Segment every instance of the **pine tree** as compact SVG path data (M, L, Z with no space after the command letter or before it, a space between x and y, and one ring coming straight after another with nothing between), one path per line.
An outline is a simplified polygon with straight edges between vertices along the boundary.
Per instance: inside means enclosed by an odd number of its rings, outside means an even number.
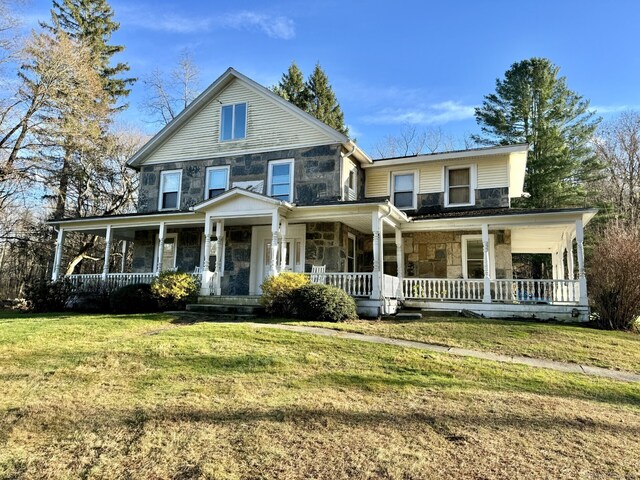
M279 84L272 89L280 96L304 111L308 111L310 99L310 93L306 83L305 83L303 73L294 61L290 66L287 72L283 74Z
M316 65L313 72L307 81L307 86L311 98L308 112L315 117L336 130L348 136L348 129L344 122L344 116L327 76L318 63Z
M120 74L130 71L128 64L120 62L112 65L112 57L124 50L124 46L108 44L112 34L119 29L119 23L113 20L114 12L106 0L53 0L53 8L51 12L51 24L41 23L41 26L53 32L63 31L72 39L77 41L89 48L93 56L94 67L102 79L104 88L109 98L111 105L115 105L120 98L127 97L130 92L129 86L135 82L135 78L119 78ZM116 108L125 108L126 104Z
M529 199L520 201L523 206L544 208L580 205L585 199L584 184L602 169L589 143L599 121L589 109L589 102L568 88L565 77L558 77L559 68L545 58L532 58L513 64L502 79L496 79L496 92L485 96L481 107L476 108L475 118L485 136L474 136L474 140L486 144L508 144L525 142L530 144L525 183L525 190L531 195Z

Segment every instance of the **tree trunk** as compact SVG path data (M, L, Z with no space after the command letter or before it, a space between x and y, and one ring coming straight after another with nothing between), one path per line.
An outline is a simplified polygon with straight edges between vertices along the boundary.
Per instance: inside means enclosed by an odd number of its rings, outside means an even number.
M63 165L60 174L59 185L57 194L55 210L54 211L54 218L57 219L64 218L66 207L66 201L69 184L69 180L71 173L71 154L67 148L65 151Z

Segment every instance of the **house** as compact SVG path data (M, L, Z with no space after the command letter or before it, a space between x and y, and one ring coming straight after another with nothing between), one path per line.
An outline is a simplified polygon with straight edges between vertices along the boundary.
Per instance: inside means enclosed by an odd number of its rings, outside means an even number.
M172 269L193 273L201 279L201 296L259 296L263 278L283 271L310 272L315 265L325 271L311 279L340 287L356 298L359 311L372 316L395 312L399 305L442 310L466 309L490 316L535 316L545 318L588 319L587 290L584 272L583 228L596 213L593 209L521 210L510 207L511 200L522 196L528 145L513 145L373 160L352 141L240 73L230 68L130 159L129 166L140 173L140 186L137 214L67 219L51 222L59 231L52 278L60 278L65 234L78 231L106 237L103 272L68 276L79 287L102 282L112 286L151 281L160 271ZM519 253L546 253L554 259L552 279L514 278L512 255ZM111 272L110 254L116 240L133 254L131 271Z

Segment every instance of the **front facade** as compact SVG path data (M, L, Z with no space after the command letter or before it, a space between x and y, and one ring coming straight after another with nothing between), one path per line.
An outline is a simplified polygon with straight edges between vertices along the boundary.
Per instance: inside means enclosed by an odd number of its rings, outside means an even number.
M511 200L522 196L528 145L514 145L372 161L356 144L231 68L128 162L141 175L137 214L105 217L68 219L52 222L59 230L53 278L60 278L65 236L69 231L96 234L106 237L105 259L102 273L75 273L68 277L79 286L100 282L112 285L150 281L162 270L178 270L195 274L201 281L203 295L259 295L263 279L283 271L307 272L313 281L335 284L357 298L360 312L372 316L393 312L401 305L440 309L467 309L493 316L527 316L587 319L588 312L583 262L583 228L596 211L584 209L530 211L510 209ZM552 255L553 273L549 279L515 279L513 255L519 253L542 253ZM128 268L110 260L116 242L132 260ZM578 264L574 271L574 250Z

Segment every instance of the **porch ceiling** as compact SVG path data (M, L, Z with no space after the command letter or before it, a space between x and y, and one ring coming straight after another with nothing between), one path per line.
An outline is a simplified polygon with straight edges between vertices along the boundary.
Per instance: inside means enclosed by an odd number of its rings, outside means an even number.
M575 224L568 224L568 225L517 227L511 229L511 249L512 253L551 253L559 249L561 245L565 244L568 238L572 240L575 236Z

